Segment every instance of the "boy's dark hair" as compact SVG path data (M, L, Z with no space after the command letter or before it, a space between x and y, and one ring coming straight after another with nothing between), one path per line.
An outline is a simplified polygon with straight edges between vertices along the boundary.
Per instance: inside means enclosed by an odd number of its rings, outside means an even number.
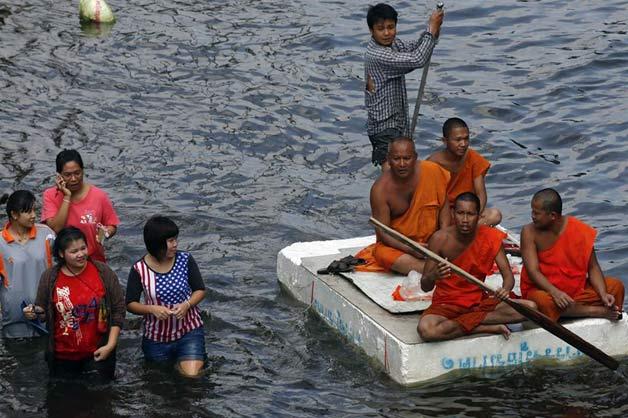
M9 219L11 218L11 212L20 213L25 213L29 212L33 209L35 202L35 197L32 192L25 190L19 190L12 193L6 200L6 212Z
M442 129L443 135L444 138L448 138L452 130L458 128L464 128L468 130L469 130L468 125L462 119L455 117L454 118L450 118L446 120L444 124Z
M83 161L79 152L73 149L64 149L63 151L59 152L56 158L56 172L61 173L65 164L73 161L77 163L82 170L84 168Z
M558 215L562 215L562 200L558 192L551 188L546 188L539 191L534 194L532 200L535 201L537 200L541 202L543 210L549 213L554 212L558 214Z
M147 251L150 254L158 260L162 260L166 254L167 248L167 240L171 238L177 237L179 233L179 229L175 223L170 218L159 215L155 215L146 222L143 232L144 241Z
M75 227L70 226L62 229L56 236L53 247L53 254L55 259L59 265L65 265L65 260L59 254L63 252L69 247L72 242L79 240L83 240L87 246L87 241L85 236L83 232L79 229Z
M478 197L475 193L471 192L463 192L458 195L455 199L454 204L454 210L456 207L458 202L469 201L467 202L472 202L476 205L476 210L479 214L481 203L480 205L480 201Z
M374 25L380 21L389 19L394 20L396 25L398 19L398 15L394 8L388 4L380 3L374 6L370 6L367 13L367 22L369 29L372 29Z

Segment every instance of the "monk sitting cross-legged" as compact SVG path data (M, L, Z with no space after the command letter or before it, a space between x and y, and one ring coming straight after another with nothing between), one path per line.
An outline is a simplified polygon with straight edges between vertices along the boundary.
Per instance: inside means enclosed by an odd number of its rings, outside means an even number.
M384 170L371 188L370 197L372 216L383 224L392 228L418 242L425 243L440 225L448 225L450 215L446 197L446 186L449 180L449 174L434 162L418 161L413 141L405 136L390 140L388 148L387 159L391 169ZM381 232L377 231L377 242L359 252L356 257L365 259L367 264L356 267L357 271L394 271L405 275L412 270L422 272L425 261L422 255L403 244Z
M485 177L491 165L488 161L477 152L469 147L469 129L466 123L460 118L450 118L443 124L443 142L445 148L432 154L428 159L440 165L451 173L451 179L448 185L447 192L449 203L453 206L454 198L464 192L472 192L480 198L480 218L479 223L485 225L497 225L501 220L501 212L495 208L487 208L487 195L485 183Z
M473 333L489 333L502 334L507 339L511 332L505 324L521 322L527 319L501 300L507 298L514 285L514 278L502 244L506 234L496 229L483 225L478 225L480 204L479 198L471 192L466 192L459 195L454 202L453 216L454 224L435 233L429 241L429 246L431 250L483 282L496 263L503 278L502 288L497 291L495 297L491 297L476 285L453 273L447 263L438 263L428 260L420 283L424 291L430 291L435 287L431 306L424 311L418 325L418 331L422 339L426 341L446 340ZM514 301L535 309L535 303L524 300Z
M538 192L533 196L531 204L532 223L524 226L521 233L521 247L524 266L521 276L521 288L523 297L535 301L540 311L554 320L563 317L601 317L615 320L619 319L624 297L624 287L622 282L614 278L604 277L596 257L594 246L596 230L572 216L562 216L562 199L556 191L548 188Z

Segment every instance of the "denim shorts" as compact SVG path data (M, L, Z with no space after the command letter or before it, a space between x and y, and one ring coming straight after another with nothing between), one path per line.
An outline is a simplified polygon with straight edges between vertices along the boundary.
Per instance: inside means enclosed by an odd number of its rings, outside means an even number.
M388 128L383 131L377 134L369 136L369 139L372 145L372 162L375 166L382 165L386 161L388 150L388 144L390 140L402 136L401 130L393 128Z
M188 360L199 360L204 361L206 357L204 337L204 327L201 326L189 332L179 339L171 342L157 342L144 337L142 341L142 348L146 360L153 362L167 362L172 361L176 362Z

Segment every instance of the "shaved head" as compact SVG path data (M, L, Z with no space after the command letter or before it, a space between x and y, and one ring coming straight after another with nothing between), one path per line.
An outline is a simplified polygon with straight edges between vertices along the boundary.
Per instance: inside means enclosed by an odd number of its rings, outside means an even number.
M481 207L480 201L477 195L472 192L463 192L457 196L454 202L454 209L455 209L458 203L461 202L471 202L475 205L477 213L481 212L480 211L480 205Z
M539 191L534 194L532 201L536 201L541 203L542 209L548 213L554 212L558 214L558 215L562 215L562 200L560 196L557 191L551 188L547 188Z
M394 144L407 142L407 143L411 144L412 148L416 156L416 151L414 142L411 138L403 136L402 136L391 139L388 144L388 154L390 154Z
M446 120L443 126L442 130L444 138L448 138L453 130L457 128L463 128L469 130L468 126L461 118L453 117L455 118L450 118Z

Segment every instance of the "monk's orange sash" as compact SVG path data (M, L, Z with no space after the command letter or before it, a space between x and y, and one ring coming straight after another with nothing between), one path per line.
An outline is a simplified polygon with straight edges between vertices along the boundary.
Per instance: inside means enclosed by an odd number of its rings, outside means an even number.
M437 164L429 161L420 161L420 178L408 210L401 216L391 221L391 228L419 243L425 243L437 229L440 210L445 203L446 195L446 186L449 182L450 176L448 172ZM389 247L379 242L377 242L360 251L355 257L365 259L367 264L355 267L357 271L388 271L397 259L405 253L394 248Z
M453 175L448 185L447 192L449 201L452 205L458 195L465 192L475 192L473 182L476 177L486 175L490 167L490 163L478 153L472 149L468 148L462 166L456 175Z
M595 229L571 216L567 220L565 229L550 248L537 253L540 271L549 281L552 285L568 294L572 298L584 290L588 275L588 265L593 250L596 233ZM522 295L525 299L529 291L536 288L524 267L521 274L521 287Z
M496 229L479 224L474 241L452 262L478 279L484 281L487 275L492 273L494 261L501 247L506 234ZM453 273L451 277L437 281L431 304L436 305L440 304L455 305L465 308L469 308L480 303L484 296L482 289Z

